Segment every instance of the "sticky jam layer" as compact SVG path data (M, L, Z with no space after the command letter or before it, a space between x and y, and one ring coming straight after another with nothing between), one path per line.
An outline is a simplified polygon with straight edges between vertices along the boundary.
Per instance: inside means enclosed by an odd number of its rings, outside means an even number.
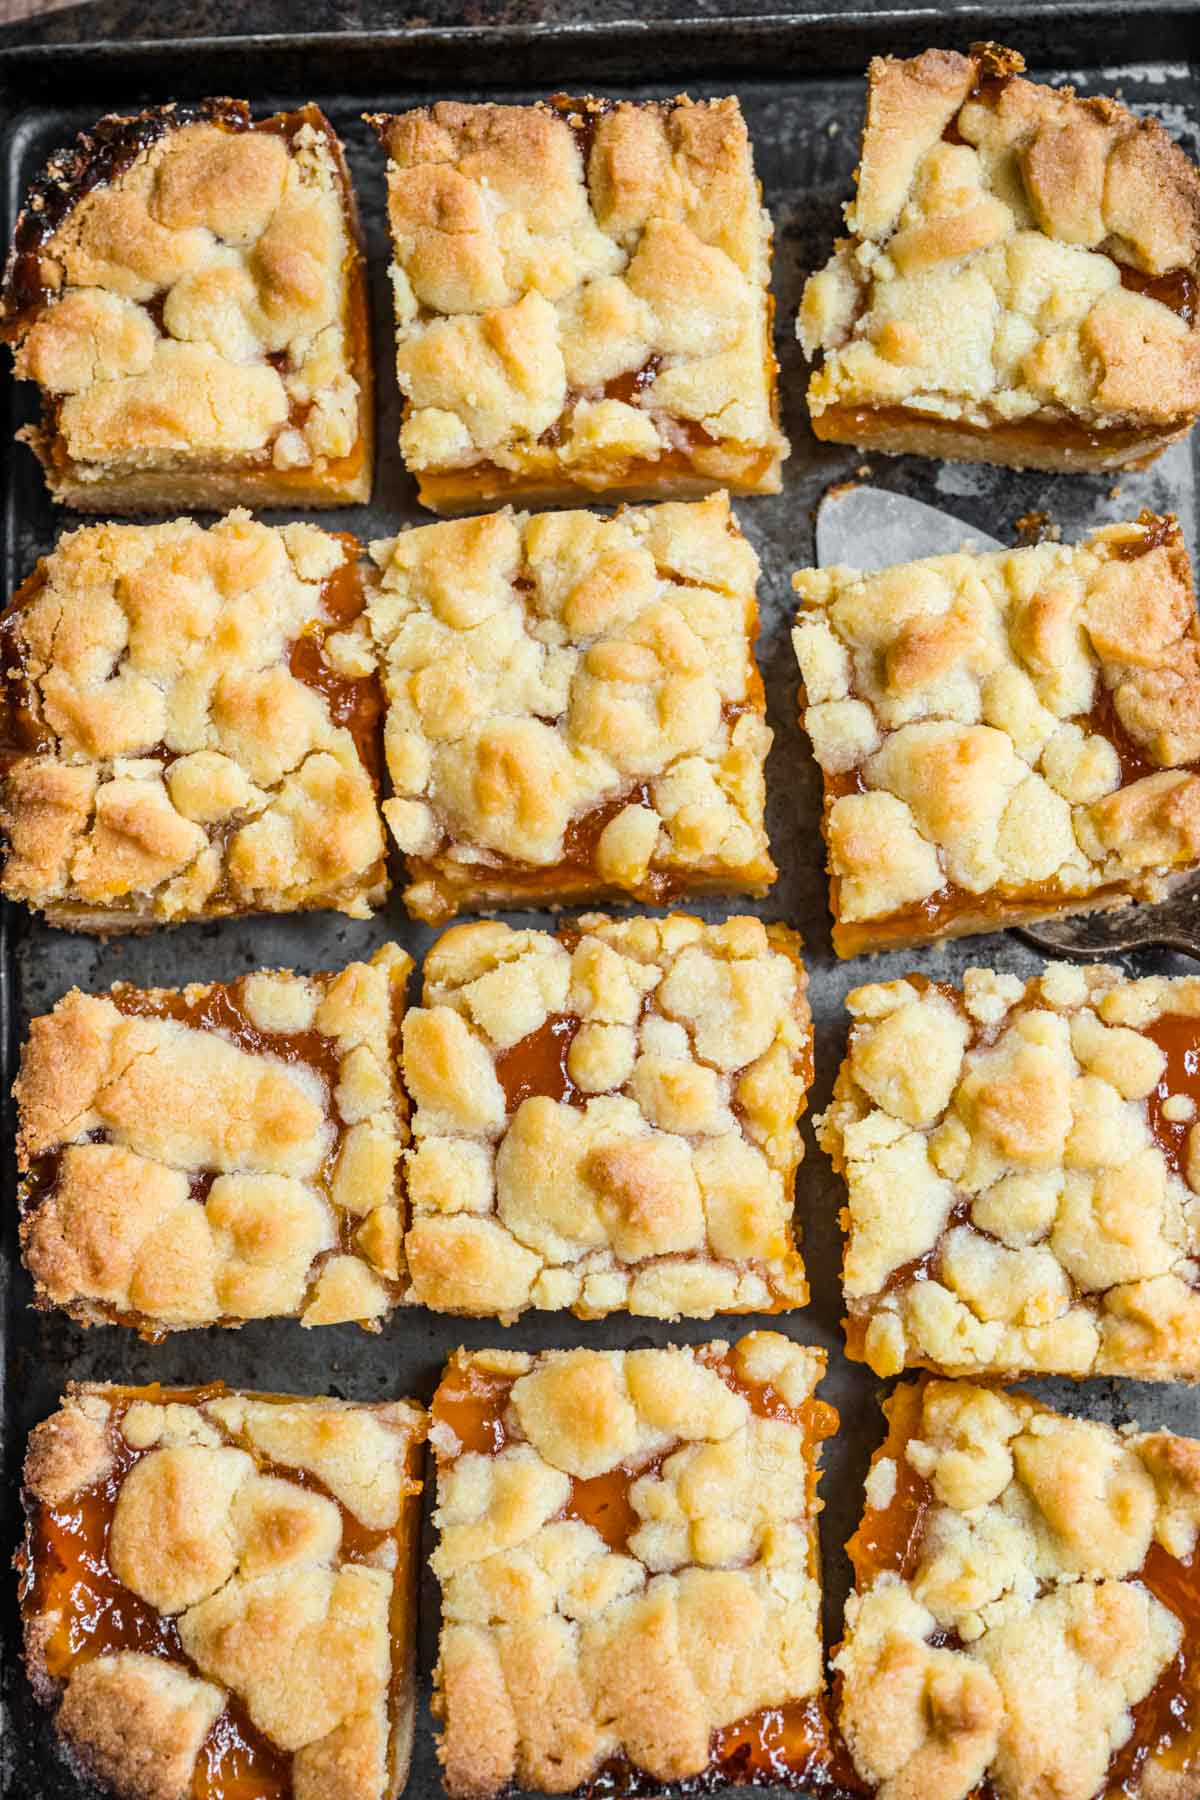
M1093 1800L1138 1800L1150 1762L1176 1776L1194 1771L1200 1793L1200 1565L1195 1556L1178 1560L1154 1542L1141 1568L1133 1577L1175 1614L1183 1628L1179 1650L1146 1696L1132 1707L1132 1729L1128 1740L1111 1756L1104 1787ZM892 1574L908 1582L919 1567L924 1537L936 1503L932 1486L907 1462L906 1445L920 1434L927 1377L898 1385L883 1406L889 1427L887 1437L872 1459L872 1467L885 1456L893 1461L898 1472L893 1496L884 1508L866 1507L858 1528L845 1547L854 1571L856 1593L864 1594L881 1574ZM843 1785L860 1795L873 1796L878 1790L858 1776L839 1733L836 1747ZM994 1784L986 1777L964 1800L1000 1800ZM941 1648L963 1650L957 1635L938 1630L927 1640Z
M109 1476L54 1508L25 1494L26 1529L23 1544L17 1554L20 1609L30 1657L31 1673L40 1699L52 1705L78 1667L102 1655L132 1651L182 1665L190 1674L209 1680L183 1650L174 1618L162 1615L119 1581L108 1560L109 1535L119 1492L130 1471L151 1449L137 1450L124 1439L120 1421L134 1402L202 1404L227 1392L220 1382L204 1388L171 1390L158 1387L115 1390L107 1428L113 1463ZM202 1745L192 1777L188 1800L288 1800L292 1793L291 1758L255 1726L240 1698L227 1690L225 1705ZM251 1455L259 1471L319 1493L338 1506L343 1531L337 1564L376 1562L395 1545L401 1552L396 1567L406 1570L411 1509L403 1507L399 1526L385 1531L368 1530L311 1471L275 1463L248 1442L229 1435L207 1412L204 1419L229 1443ZM404 1643L393 1642L393 1666L399 1666L405 1654ZM42 1622L56 1621L48 1634Z
M1200 1121L1200 1016L1167 1012L1138 1030L1162 1050L1166 1059L1161 1078L1144 1103L1145 1107L1150 1138L1162 1152L1170 1170L1185 1180L1192 1124ZM885 1299L925 1281L940 1280L946 1238L953 1229L965 1226L992 1243L1001 1241L973 1221L971 1196L957 1195L937 1240L928 1250L891 1270L883 1287L876 1294L848 1300L845 1324L847 1354L854 1360L866 1361L866 1333L871 1318ZM965 1010L961 992L948 983L934 982L914 973L905 979L920 992L935 990L955 1009L969 1030L964 1055L985 1049L1024 1012L1042 1003L1032 1000L1020 1002L1005 1014L999 1029L984 1027ZM1081 1291L1069 1277L1072 1305L1101 1303L1104 1290ZM1168 1118L1165 1108L1167 1100L1190 1102L1190 1115L1182 1120ZM848 1208L842 1215L850 1238L854 1237L854 1215ZM852 1026L850 1044L852 1050L856 1029Z
M821 1694L758 1711L711 1734L707 1767L671 1787L671 1791L694 1795L726 1784L802 1786L815 1796L832 1795L830 1731ZM455 1353L431 1404L432 1419L439 1471L446 1471L463 1454L497 1455L514 1439L515 1423L509 1410L509 1394L516 1377L490 1370L467 1352ZM695 1353L734 1391L745 1397L755 1415L791 1422L802 1433L806 1460L810 1573L819 1580L815 1529L812 1525L819 1473L817 1463L820 1443L838 1428L835 1409L812 1397L792 1408L772 1386L741 1381L728 1358L705 1346ZM571 1477L571 1490L561 1517L579 1520L593 1527L613 1552L622 1553L641 1522L629 1498L632 1483L656 1471L682 1444L677 1441L636 1466L621 1465L592 1478ZM663 1785L620 1754L601 1766L577 1792L590 1800L658 1794ZM445 1450L447 1429L454 1434L459 1449Z

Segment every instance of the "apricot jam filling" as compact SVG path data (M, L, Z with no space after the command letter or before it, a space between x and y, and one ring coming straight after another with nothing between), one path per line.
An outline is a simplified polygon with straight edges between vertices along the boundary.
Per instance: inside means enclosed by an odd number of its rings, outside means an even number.
M895 404L857 405L834 403L811 420L816 437L827 440L869 442L877 432L909 431L917 426L927 437L973 437L999 445L1028 449L1063 449L1080 453L1092 451L1135 452L1144 446L1149 453L1183 425L1186 416L1181 414L1179 423L1132 425L1105 425L1095 421L1089 422L1052 411L1039 412L1017 422L997 418L981 424L959 419L940 419L919 410Z
M1200 1018L1174 1013L1165 1013L1142 1029L1142 1034L1156 1044L1166 1058L1162 1076L1147 1100L1148 1119L1152 1136L1173 1172L1182 1177L1186 1169L1188 1139L1193 1120L1200 1117ZM1175 1095L1192 1102L1192 1118L1170 1120L1164 1113L1165 1102Z
M347 629L362 613L366 606L356 542L348 533L334 534L344 546L344 559L322 584L321 597L325 620L311 624L291 646L288 668L294 677L323 696L334 724L350 731L360 759L377 785L380 771L380 721L384 702L378 676L352 677L342 674L326 659L326 641L333 634Z
M828 1772L833 1751L824 1700L820 1694L759 1710L711 1734L708 1767L698 1775L672 1784L672 1792L701 1793L721 1784L806 1786L816 1795L832 1794ZM455 1355L432 1401L433 1441L441 1471L465 1454L496 1455L512 1442L523 1441L508 1402L516 1376L484 1369L467 1353ZM655 1474L684 1443L679 1439L636 1466L621 1465L590 1478L571 1477L571 1491L561 1516L591 1525L614 1553L623 1554L642 1521L630 1498L633 1483ZM743 1396L756 1416L789 1422L803 1432L810 1517L818 1483L817 1454L820 1443L837 1429L835 1409L812 1397L793 1407L769 1383L758 1385L741 1381L727 1356L703 1348L696 1355L735 1392ZM660 1792L660 1785L621 1753L603 1764L576 1792L590 1796L630 1796ZM438 1425L455 1434L458 1449L438 1437ZM815 1541L810 1538L811 1573L818 1574Z
M576 1015L556 1014L548 1017L541 1026L495 1058L496 1075L505 1094L508 1116L512 1117L525 1099L534 1096L546 1096L558 1102L582 1106L589 1097L576 1086L569 1073L568 1062L571 1046L582 1022Z
M433 508L549 490L586 492L588 488L634 490L651 495L668 490L674 477L714 486L725 486L733 493L757 491L779 459L779 448L743 444L730 440L712 440L699 432L690 440L691 450L665 449L656 457L623 457L606 470L564 469L550 451L530 456L528 469L515 471L483 460L466 468L439 472L424 470L419 473L419 492L422 503ZM720 456L720 474L712 476L695 460L707 450ZM685 426L672 418L672 428Z
M18 1557L21 1614L29 1642L37 1642L45 1679L57 1690L81 1664L100 1656L130 1650L180 1664L197 1677L208 1679L183 1650L174 1618L162 1615L119 1581L108 1560L109 1535L121 1486L135 1464L154 1450L131 1447L120 1428L125 1413L135 1401L200 1405L225 1391L220 1383L201 1389L164 1390L157 1386L127 1391L112 1406L107 1430L113 1465L107 1477L55 1508L25 1495L26 1533ZM199 1751L188 1800L287 1800L292 1792L291 1759L256 1727L238 1696L228 1690L224 1707ZM310 1470L280 1464L261 1454L249 1441L224 1431L208 1413L205 1420L228 1443L252 1456L258 1472L316 1492L337 1506L343 1530L337 1564L378 1561L380 1551L400 1540L403 1524L383 1531L367 1529ZM55 1620L48 1635L42 1621Z

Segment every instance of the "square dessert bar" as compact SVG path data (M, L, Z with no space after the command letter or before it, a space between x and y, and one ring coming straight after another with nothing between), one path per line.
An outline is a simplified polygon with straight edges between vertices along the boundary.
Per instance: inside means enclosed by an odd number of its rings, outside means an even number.
M1057 1373L1200 1380L1200 979L1125 980L1115 967L1053 965L1029 981L983 969L967 970L962 991L918 977L857 988L846 999L854 1023L831 1105L818 1122L818 1137L847 1183L845 1281L848 1351L883 1376L913 1365L953 1374Z
M26 1538L17 1556L27 1672L77 1778L102 1783L121 1800L283 1800L396 1800L407 1780L413 1729L420 1452L428 1417L408 1400L374 1405L231 1391L220 1382L189 1390L74 1384L56 1412L32 1431L25 1463Z
M407 401L399 445L424 503L439 512L466 512L495 497L523 496L544 504L590 492L614 499L703 494L720 485L739 493L775 493L789 445L779 430L769 288L771 233L738 100L623 102L557 96L549 103L522 106L443 104L373 118L387 156L399 384Z
M50 1013L32 1020L15 1085L22 1249L41 1307L62 1306L84 1324L116 1322L155 1338L177 1329L286 1314L308 1326L356 1320L374 1330L401 1296L403 1280L400 1154L408 1139L407 1107L395 1066L410 957L388 945L334 975L262 970L227 984L144 990L122 983L97 996L72 990Z
M1103 1424L1061 1415L1018 1391L928 1379L898 1386L883 1406L891 1429L869 1468L863 1521L847 1546L857 1583L847 1603L845 1639L834 1657L840 1731L856 1778L844 1784L855 1794L907 1800L1050 1800L1190 1800L1200 1789L1200 1727L1194 1678L1200 1647L1200 1566L1195 1555L1200 1506L1200 1442L1165 1431L1116 1431Z
M369 499L372 479L372 380L364 266L355 201L339 140L315 105L255 122L243 101L221 99L105 118L52 159L25 198L0 293L0 333L14 348L16 374L41 389L42 423L21 433L42 463L53 496L78 510L140 512L233 505L332 506Z
M442 1624L433 1705L442 1729L437 1750L450 1800L486 1800L513 1787L543 1792L651 1793L679 1780L795 1786L817 1791L829 1758L823 1687L816 1491L820 1445L837 1427L837 1413L812 1395L825 1370L825 1352L759 1331L734 1344L624 1351L457 1352L433 1400L430 1439L438 1458L438 1547L431 1561L442 1591Z
M809 1295L793 1233L794 1175L804 1151L797 1124L812 1080L812 1030L798 936L786 927L739 916L713 926L683 915L620 921L587 914L554 935L489 922L451 928L425 958L423 1005L410 1010L403 1025L402 1077L413 1105L413 1147L406 1157L410 1224L405 1247L413 1298L438 1310L510 1319L529 1306L598 1317L617 1310L659 1318L795 1308Z
M1099 470L1142 465L1191 428L1200 406L1200 172L1158 123L1103 97L1086 98L1019 78L1024 59L993 44L977 44L968 56L931 49L911 60L873 59L855 199L844 210L850 233L805 289L796 332L810 358L823 357L808 386L808 406L817 437L871 449L1051 470Z
M792 578L804 606L793 637L802 676L801 717L822 770L834 948L841 957L1165 896L1169 882L1200 863L1200 642L1190 564L1177 522L1144 512L1137 522L1106 527L1074 547L1052 543L986 555L947 555L864 575L846 568L803 571Z
M0 892L43 913L51 924L104 933L196 918L329 907L363 919L387 894L385 844L376 796L381 696L365 622L355 540L298 523L272 529L237 511L206 530L187 518L154 526L88 525L64 536L25 581L0 619L0 823L7 841Z
M386 753L394 796L383 809L410 871L405 901L411 914L437 923L462 910L582 903L611 897L662 904L679 895L713 892L764 894L775 877L764 824L764 764L772 739L755 658L757 561L722 493L702 502L624 511L613 519L582 511L531 517L507 512L412 530L371 547L378 570L367 600L387 697Z

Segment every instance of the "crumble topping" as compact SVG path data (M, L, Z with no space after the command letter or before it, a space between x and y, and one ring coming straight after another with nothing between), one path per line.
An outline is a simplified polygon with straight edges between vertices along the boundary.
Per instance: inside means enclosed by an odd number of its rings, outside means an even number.
M429 504L471 493L472 470L506 474L511 492L543 486L608 490L632 479L652 489L676 470L742 491L778 492L780 461L789 448L776 423L769 293L771 223L762 207L745 125L736 98L694 103L683 97L670 102L557 101L530 106L439 104L374 120L387 153L399 381L407 402L400 447ZM435 476L459 476L439 489Z
M792 581L804 604L793 637L803 680L802 720L822 769L835 946L843 956L901 939L915 940L1134 897L1161 899L1170 876L1196 864L1200 852L1200 641L1187 551L1175 520L1143 513L1137 522L1104 527L1076 547L1050 543L994 554L941 556L864 575L845 568L801 571Z
M390 1800L404 1784L411 1727L413 1575L419 1481L413 1478L427 1417L406 1400L375 1406L227 1392L219 1385L195 1391L78 1387L30 1437L26 1466L27 1539L18 1557L26 1652L32 1680L78 1768L130 1800L218 1800L235 1786L308 1800Z
M796 934L745 916L714 926L686 916L620 921L587 914L555 936L488 922L445 932L425 961L423 1006L409 1010L403 1029L402 1075L413 1104L413 1148L405 1155L411 1222L405 1247L414 1298L440 1310L513 1317L529 1305L595 1317L617 1310L664 1318L802 1306L808 1292L792 1226L794 1174L804 1151L797 1126L811 1079L811 1024Z
M367 963L353 963L337 975L253 974L231 985L143 991L121 985L97 997L72 990L50 1014L32 1020L16 1083L23 1253L42 1305L62 1305L84 1322L130 1322L149 1335L191 1326L289 1314L308 1326L354 1320L375 1327L401 1296L402 1269L399 1157L407 1136L407 1106L395 1072L400 1010L412 959L390 944Z
M730 1782L818 1776L827 1757L819 1625L819 1571L815 1536L817 1455L837 1416L811 1395L825 1368L824 1354L771 1333L752 1333L737 1344L614 1352L456 1353L434 1399L431 1438L438 1455L438 1547L431 1561L442 1587L442 1626L433 1706L443 1728L437 1748L449 1794L483 1798L508 1785L567 1793L601 1772L669 1782L708 1771Z
M1050 1372L1193 1380L1200 1377L1200 1139L1197 1126L1200 983L1195 978L1126 980L1115 967L1052 965L1029 982L981 968L967 971L962 992L918 978L858 987L846 999L854 1024L831 1106L817 1122L818 1138L847 1182L845 1291L849 1352L883 1376L915 1364L947 1373Z
M269 528L239 510L206 530L187 518L155 526L90 525L65 535L20 590L0 624L5 684L6 763L0 817L9 842L1 889L60 923L105 930L211 915L327 907L365 918L386 892L384 844L374 782L379 695L353 541L301 523Z
M969 56L932 49L908 61L873 58L856 198L844 209L850 234L806 287L796 331L809 357L825 355L807 390L816 427L827 410L900 407L923 418L986 429L1028 421L1077 421L1096 430L1130 424L1186 428L1200 409L1200 339L1195 312L1200 255L1200 174L1156 120L1140 118L1107 97L1085 99L1022 79L1023 59L1013 52L978 44ZM1003 444L981 442L980 455L1005 462Z
M175 501L187 501L189 476L228 471L227 501L260 493L237 488L236 471L277 478L281 497L295 504L318 497L323 478L330 485L324 503L367 497L370 485L370 379L356 213L340 146L329 124L314 106L255 125L242 102L214 100L196 109L163 108L131 118L110 117L51 161L20 219L0 301L0 327L14 346L16 375L39 383L46 407L43 425L28 435L58 496L97 510L125 480L134 494L147 470L175 469ZM106 490L88 499L89 483Z
M960 1800L990 1790L1009 1800L1087 1800L1117 1794L1180 1800L1194 1789L1199 1750L1192 1703L1196 1597L1192 1561L1200 1512L1200 1443L1165 1432L1119 1434L1100 1424L1064 1417L1024 1396L961 1383L928 1382L898 1389L887 1406L892 1432L871 1467L866 1515L849 1546L857 1588L848 1603L846 1639L833 1660L842 1685L840 1722L858 1775L881 1800Z
M683 891L764 892L774 876L764 825L764 763L772 738L755 660L757 560L722 493L699 503L624 510L614 519L580 511L532 516L504 512L411 530L371 546L378 569L367 600L371 628L382 659L388 706L385 746L394 795L383 807L393 836L409 860L409 912L437 923L464 907L620 896L660 903Z

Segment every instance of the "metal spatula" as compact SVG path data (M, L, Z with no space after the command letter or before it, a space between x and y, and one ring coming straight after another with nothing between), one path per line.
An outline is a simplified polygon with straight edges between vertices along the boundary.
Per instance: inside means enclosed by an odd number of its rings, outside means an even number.
M816 545L818 565L838 564L867 571L928 556L952 553L965 547L981 553L1006 548L1000 542L959 519L918 501L870 486L848 485L831 489L823 498L817 512ZM1022 935L1039 948L1056 955L1093 956L1161 946L1200 958L1200 878L1192 877L1167 900L1154 904L1132 904L1110 912L1068 917L1021 928Z

